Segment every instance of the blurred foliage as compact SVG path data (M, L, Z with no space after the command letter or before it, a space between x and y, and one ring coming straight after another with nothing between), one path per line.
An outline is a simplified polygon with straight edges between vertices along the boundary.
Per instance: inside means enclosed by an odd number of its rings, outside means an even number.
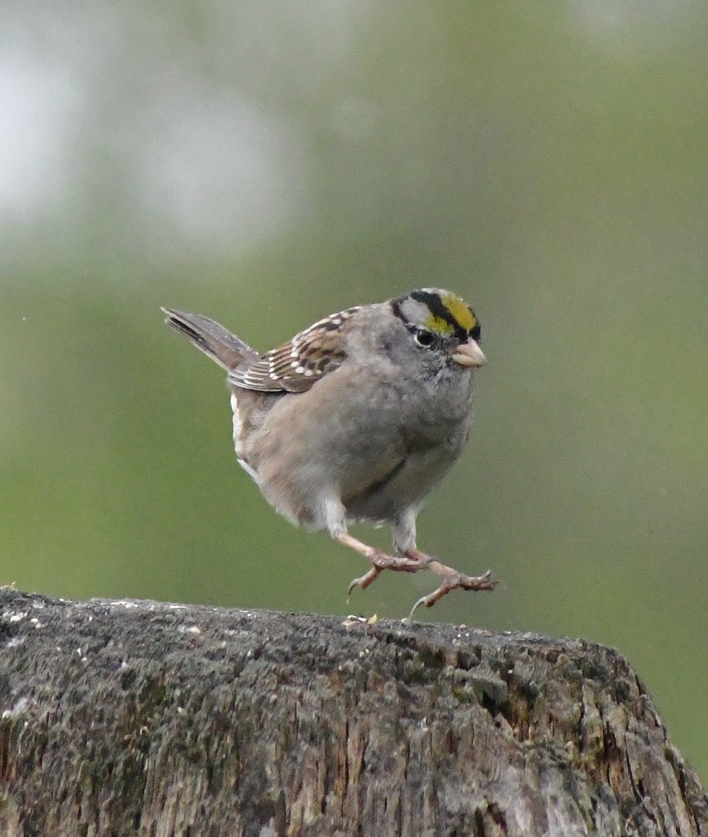
M708 309L708 9L686 0L541 0L532 4L386 2L135 2L70 6L25 0L0 9L0 420L1 581L51 595L155 598L236 606L401 616L433 580L389 574L346 604L346 584L364 570L361 560L319 535L296 530L272 512L232 455L229 405L220 371L163 327L158 305L173 305L213 316L265 351L327 313L361 301L377 301L417 286L448 286L467 298L480 316L489 364L478 376L476 427L469 450L420 517L420 545L472 573L491 568L504 583L493 595L451 595L423 617L501 629L570 634L620 647L648 685L678 746L708 779L708 514L708 345L705 326Z

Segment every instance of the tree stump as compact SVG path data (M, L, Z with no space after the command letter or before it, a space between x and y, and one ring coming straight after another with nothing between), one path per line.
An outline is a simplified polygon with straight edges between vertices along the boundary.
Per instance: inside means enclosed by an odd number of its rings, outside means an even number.
M696 777L671 744L646 691L618 651L585 642L526 634L493 634L461 626L400 623L128 601L71 602L0 590L0 833L9 837L121 837L126 834L164 837L282 837L286 835L384 837L516 837L594 835L696 835L708 833L708 803Z

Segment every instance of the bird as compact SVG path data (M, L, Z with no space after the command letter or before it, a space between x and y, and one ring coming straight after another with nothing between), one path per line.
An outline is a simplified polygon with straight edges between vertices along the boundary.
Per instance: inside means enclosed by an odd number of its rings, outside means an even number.
M430 607L453 589L492 590L496 585L489 571L480 576L467 576L417 548L416 520L429 493L460 456L471 432L473 387L476 370L487 362L480 345L481 326L471 307L456 294L439 288L422 288L382 302L354 306L322 318L279 347L262 354L213 319L169 308L162 308L168 323L226 371L233 413L233 439L239 463L255 481L266 501L293 524L327 532L332 539L366 557L372 567L349 585L348 596L356 586L365 590L385 569L412 573L427 568L441 579L437 589L415 601L407 622L421 605ZM354 521L390 526L394 550L388 554L354 537L348 530Z

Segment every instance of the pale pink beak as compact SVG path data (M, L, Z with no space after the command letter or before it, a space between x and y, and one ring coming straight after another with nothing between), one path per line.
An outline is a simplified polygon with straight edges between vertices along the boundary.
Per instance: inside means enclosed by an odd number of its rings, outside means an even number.
M457 347L452 355L452 359L464 368L479 367L485 364L487 360L479 345L474 339L471 338L466 342Z

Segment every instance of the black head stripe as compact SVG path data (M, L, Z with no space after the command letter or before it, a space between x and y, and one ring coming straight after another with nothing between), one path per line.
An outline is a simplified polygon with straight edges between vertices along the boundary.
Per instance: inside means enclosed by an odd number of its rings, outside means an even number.
M450 311L444 304L438 294L428 292L421 290L410 293L412 298L426 305L434 316L443 320L449 324L453 329L456 339L462 342L467 341L469 335L466 329L462 327Z

